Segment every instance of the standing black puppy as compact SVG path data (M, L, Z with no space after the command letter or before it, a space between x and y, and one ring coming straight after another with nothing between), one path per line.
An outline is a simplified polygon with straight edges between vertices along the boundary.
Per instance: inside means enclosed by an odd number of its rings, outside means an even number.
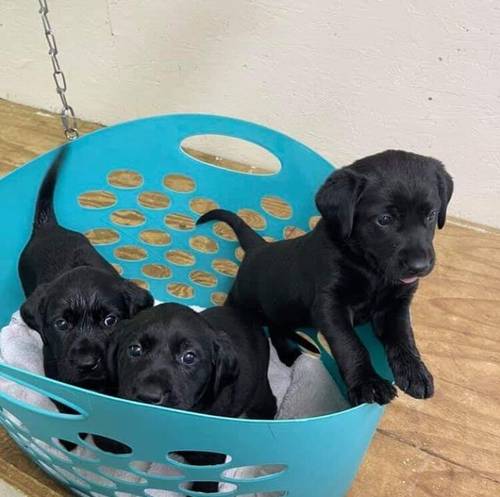
M438 160L406 152L389 150L363 159L333 173L316 194L316 204L323 217L313 231L296 239L267 243L236 215L225 210L214 210L202 216L197 223L218 219L227 222L234 230L246 254L226 303L260 314L269 327L283 361L294 361L286 339L296 327L312 325L323 332L332 350L348 388L349 399L354 406L364 402L387 403L396 395L395 388L374 371L367 351L355 333L353 326L370 320L386 349L387 356L398 386L413 397L426 398L433 395L433 379L421 358L414 339L410 316L410 304L420 278L429 274L434 267L435 257L432 243L436 225L441 229L445 223L447 206L453 191L452 179Z
M110 264L102 258L82 234L63 228L58 224L53 208L53 197L58 171L67 150L63 148L46 174L38 195L32 235L21 255L19 263L19 274L27 299L21 308L21 316L30 327L40 333L43 341L44 364L46 375L52 378L82 387L105 392L108 386L107 372L104 359L110 334L120 320L134 316L139 311L152 305L153 299L149 292L122 278Z

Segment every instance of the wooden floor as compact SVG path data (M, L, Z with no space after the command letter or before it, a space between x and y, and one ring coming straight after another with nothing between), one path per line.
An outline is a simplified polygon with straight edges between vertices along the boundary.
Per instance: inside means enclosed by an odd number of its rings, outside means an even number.
M500 497L500 232L473 226L452 219L437 237L438 266L432 275L422 283L413 307L413 320L420 349L436 379L436 396L429 401L416 401L402 394L388 409L351 491L348 497ZM46 113L0 100L0 174L5 174L37 155L63 142L58 118ZM68 494L42 474L25 458L4 433L0 431L0 478L32 497L54 497ZM99 126L85 123L81 130L88 131Z

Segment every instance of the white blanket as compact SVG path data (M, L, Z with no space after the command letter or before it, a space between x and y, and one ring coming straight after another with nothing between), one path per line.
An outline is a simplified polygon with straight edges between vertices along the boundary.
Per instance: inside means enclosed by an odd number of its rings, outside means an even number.
M272 390L277 399L278 408L276 419L293 419L318 416L343 410L349 407L336 385L319 359L303 353L290 369L280 362L272 344L271 350L268 376ZM44 376L42 342L38 333L30 329L23 321L17 311L7 326L3 328L0 334L0 362ZM58 411L51 400L33 391L0 376L0 391L14 398L49 411ZM229 471L226 476L239 479L261 476L274 472L271 466ZM169 470L165 465L146 464L139 470L146 473L169 475ZM128 473L124 475L119 470L115 470L114 476L131 481L139 481L140 477ZM78 446L73 453L82 457L91 455L86 447ZM179 495L166 491L157 491L153 497L168 497ZM231 490L224 482L219 490ZM192 306L199 313L203 308ZM272 493L266 496L273 497ZM84 471L81 476L86 476ZM260 497L257 493L254 497Z

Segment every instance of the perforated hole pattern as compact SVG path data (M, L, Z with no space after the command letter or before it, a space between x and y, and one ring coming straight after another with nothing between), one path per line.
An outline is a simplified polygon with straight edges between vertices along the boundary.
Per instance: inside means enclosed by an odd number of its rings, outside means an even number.
M168 452L163 461L135 461L133 454L114 455L104 446L95 447L93 440L84 434L80 434L80 439L85 445L75 444L75 449L69 450L56 438L46 441L33 437L23 423L4 408L0 413L1 419L9 433L20 446L39 462L40 466L52 476L69 486L79 495L91 495L97 497L109 494L110 490L115 496L142 496L173 497L185 495L175 492L184 489L191 489L193 482L186 473L190 467L185 458L192 452ZM240 482L271 478L280 474L287 470L287 466L278 464L252 467L235 467L231 465L232 459L230 455L211 453L203 453L207 456L213 455L226 459L223 463L212 467L213 473L220 485L219 492L210 495L221 495L238 490ZM100 451L107 452L108 465L103 465L100 461ZM268 492L269 497L285 495L285 491ZM116 459L116 466L109 465L109 457ZM131 485L135 489L133 494L126 491Z
M199 305L222 305L245 253L239 246L234 231L224 222L215 222L201 232L194 226L198 216L214 208L225 207L223 200L214 195L206 195L201 184L190 175L179 172L166 172L155 179L146 181L142 173L132 168L111 170L93 188L78 194L78 205L88 214L89 224L85 234L122 275L144 288L151 290L158 300L176 300L185 304L195 303ZM294 210L291 199L269 193L258 197L251 206L242 205L236 211L248 224L268 240L287 239L302 235L314 227L318 220L318 216L312 216L300 225L294 223Z
M216 222L201 233L196 230L195 222L199 215L219 206L224 207L222 200L206 194L194 178L182 173L166 173L153 184L149 180L145 191L140 190L146 181L141 173L132 169L111 170L102 177L102 182L78 195L77 204L86 212L88 223L85 232L86 236L123 276L152 291L157 299L204 305L223 305L244 254L231 228L226 223ZM19 444L37 460L46 471L71 487L77 494L89 496L114 495L118 497L141 496L164 497L166 493L158 487L158 477L164 481L161 487L170 489L168 495L172 497L185 495L181 488L189 488L189 477L183 473L183 465L176 466L175 456L166 454L164 461L151 462L134 460L133 453L116 456L116 466L110 463L109 453L105 465L100 462L100 450L86 444L71 452L65 449L58 440L45 441L33 438L19 421L3 413L3 424ZM301 224L295 222L293 206L290 199L270 194L261 196L252 206L241 205L237 212L251 226L269 241L299 236L315 226L319 218L315 215ZM245 479L244 473L231 473L230 456L224 465L213 469L214 480L226 482L217 495L247 495L239 485L239 479ZM267 473L263 466L258 477L275 478L287 469L276 461ZM277 482L276 492L259 493L266 497L277 497L286 495ZM317 342L326 346L323 336L318 335ZM150 483L148 476L155 477Z

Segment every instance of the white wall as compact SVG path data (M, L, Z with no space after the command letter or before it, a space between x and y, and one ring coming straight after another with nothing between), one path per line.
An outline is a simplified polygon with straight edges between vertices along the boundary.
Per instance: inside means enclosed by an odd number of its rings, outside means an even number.
M206 112L233 115L272 126L298 138L341 166L362 156L388 148L402 148L437 157L445 163L456 179L456 193L450 213L483 224L500 226L500 6L499 0L318 0L312 1L262 0L49 0L50 16L62 54L61 60L68 79L70 100L81 117L108 124L150 114L178 112ZM59 109L35 0L0 0L0 97L53 110Z

